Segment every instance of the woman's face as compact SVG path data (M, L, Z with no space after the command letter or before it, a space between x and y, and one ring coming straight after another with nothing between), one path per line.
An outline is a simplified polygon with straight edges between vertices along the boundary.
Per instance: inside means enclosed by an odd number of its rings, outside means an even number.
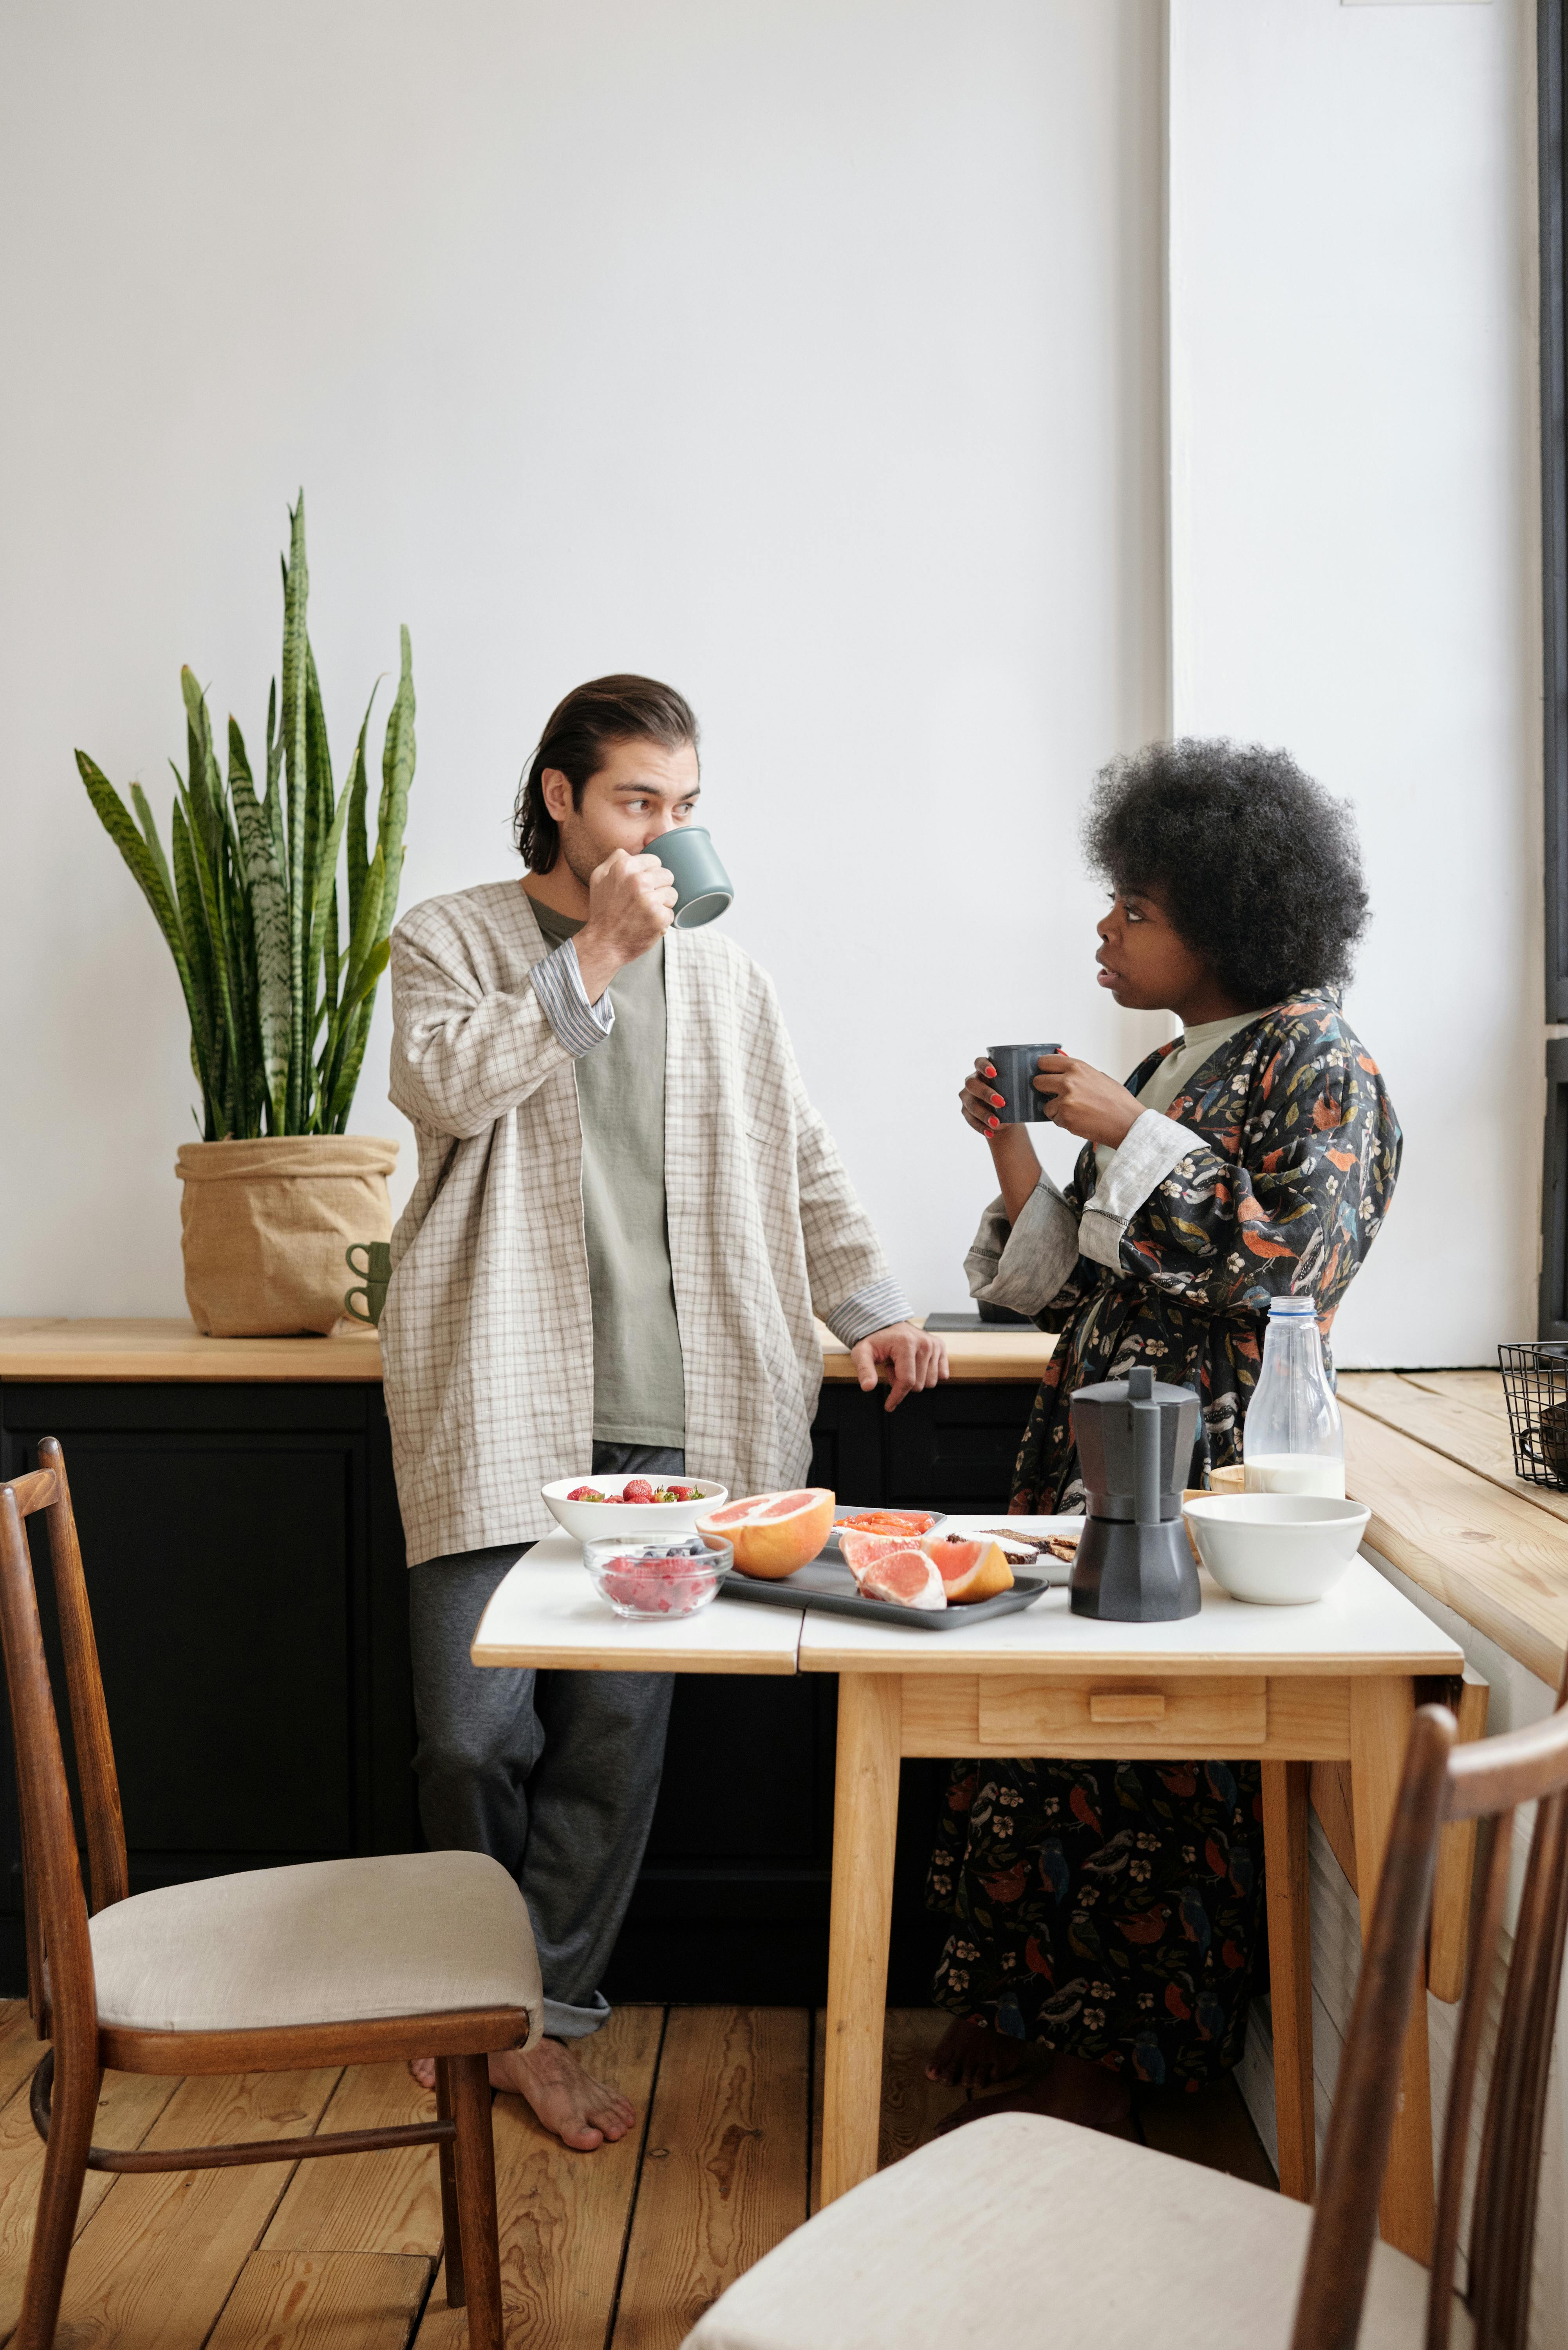
M1204 1003L1219 987L1206 961L1178 933L1156 892L1117 892L1107 913L1096 927L1102 943L1095 958L1100 968L1097 984L1110 992L1120 1007L1136 1010L1169 1009L1189 1019L1198 1016L1191 1007Z

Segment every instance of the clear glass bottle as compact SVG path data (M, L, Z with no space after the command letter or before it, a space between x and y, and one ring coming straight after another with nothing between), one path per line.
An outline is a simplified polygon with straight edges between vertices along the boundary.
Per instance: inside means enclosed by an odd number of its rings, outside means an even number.
M1345 1497L1344 1439L1341 1415L1328 1378L1312 1295L1273 1297L1266 1331L1262 1373L1246 1414L1242 1440L1246 1491Z

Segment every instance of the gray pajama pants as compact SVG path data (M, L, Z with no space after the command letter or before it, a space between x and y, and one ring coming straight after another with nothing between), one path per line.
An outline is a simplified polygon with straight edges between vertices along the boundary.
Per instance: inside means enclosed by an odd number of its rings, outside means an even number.
M425 1561L410 1570L410 1626L418 1744L414 1759L422 1827L431 1848L484 1851L513 1873L527 1902L542 1970L545 2032L559 2040L577 2039L597 2031L611 2012L598 1987L625 1915L647 1841L659 1788L674 1676L667 1674L546 1671L474 1668L468 1651L491 1593L528 1545L514 1544ZM685 1472L680 1451L595 1443L593 1472Z

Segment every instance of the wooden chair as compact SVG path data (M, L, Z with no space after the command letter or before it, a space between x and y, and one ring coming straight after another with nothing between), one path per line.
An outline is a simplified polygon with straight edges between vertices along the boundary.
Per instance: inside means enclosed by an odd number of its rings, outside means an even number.
M1458 1747L1454 1715L1434 1705L1417 1712L1338 2079L1316 2210L1227 2176L1055 2120L1013 2114L968 2124L868 2180L815 2217L729 2289L687 2336L686 2350L1038 2350L1091 2343L1105 2350L1526 2350L1538 2173L1568 1916L1568 1679L1554 1715L1532 1728ZM1445 2125L1431 2270L1376 2240L1377 2210L1443 1825L1488 1817L1494 1832L1481 1887ZM1483 2031L1503 1914L1517 1807L1538 1804L1487 2095L1463 2291L1455 2287L1465 2168Z
M36 1471L0 1486L0 1625L20 1789L30 2004L41 2035L54 2043L33 2076L32 2113L47 2150L16 2350L46 2350L53 2342L86 2170L140 2172L286 2161L434 2142L439 2149L449 2303L467 2306L470 2350L502 2350L503 2330L487 2054L537 2036L543 2012L538 1968L524 1903L511 1877L485 1856L463 1853L403 1855L258 1871L130 1896L116 1769L64 1460L57 1441L44 1440ZM424 2054L436 2056L436 2116L424 2124L258 2142L151 2151L95 2148L91 2132L105 2068L157 2074L221 2074L405 2060ZM36 1514L46 1521L86 1831L92 1915L89 1920L25 1521Z

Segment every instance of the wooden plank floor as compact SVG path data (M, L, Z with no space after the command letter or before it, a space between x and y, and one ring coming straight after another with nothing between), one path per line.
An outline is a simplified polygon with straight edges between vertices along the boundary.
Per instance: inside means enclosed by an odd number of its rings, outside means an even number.
M822 2021L803 2008L621 2008L593 2044L594 2067L637 2104L639 2130L595 2156L571 2155L541 2131L518 2099L497 2098L494 2119L507 2340L520 2350L673 2350L722 2288L803 2221L815 2203L819 2163ZM462 2350L466 2318L445 2306L439 2187L433 2149L187 2174L89 2177L57 2336L63 2350ZM107 2075L98 2139L120 2146L280 2137L412 2120L431 2108L400 2065L173 2083ZM39 2054L21 2002L0 2002L0 2345L16 2325L42 2156L27 2110L28 2077ZM923 2068L947 2019L920 2010L888 2012L881 2143L884 2167L926 2142L962 2095L928 2083ZM1274 2178L1232 2084L1201 2096L1150 2102L1141 2116L1147 2143L1272 2187Z

